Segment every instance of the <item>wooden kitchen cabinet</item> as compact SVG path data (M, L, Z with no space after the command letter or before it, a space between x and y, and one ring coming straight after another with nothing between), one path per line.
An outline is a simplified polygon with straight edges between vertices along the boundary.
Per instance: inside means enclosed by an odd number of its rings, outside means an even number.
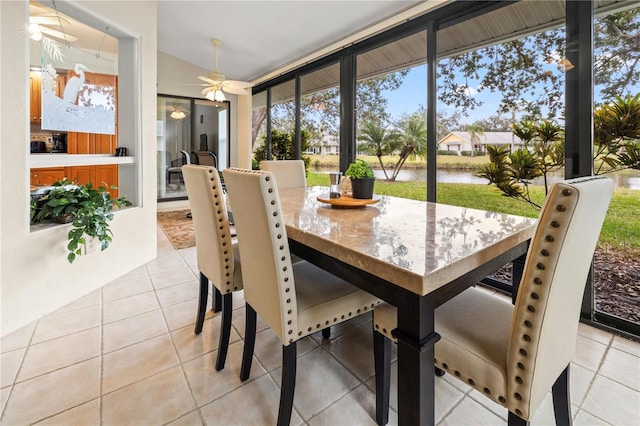
M30 185L49 185L53 183L63 179L65 176L65 167L56 167L54 168L35 168L31 169L30 176Z
M79 166L65 167L65 175L68 180L77 182L79 184L83 185L89 182L95 185L96 180L95 167L96 166L90 165L86 166Z
M41 109L42 99L41 95L42 85L42 81L41 72L35 71L30 71L30 123L41 123Z
M95 165L95 177L94 186L98 187L104 185L108 188L111 198L114 199L118 197L118 189L110 189L109 187L112 185L118 186L119 182L118 165L115 164L111 165Z

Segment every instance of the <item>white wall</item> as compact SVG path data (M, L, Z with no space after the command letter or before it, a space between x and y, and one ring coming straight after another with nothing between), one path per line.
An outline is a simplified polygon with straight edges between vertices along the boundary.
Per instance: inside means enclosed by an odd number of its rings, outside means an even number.
M138 111L140 122L123 123L120 116L121 126L135 129L140 141L127 141L127 144L137 144L137 169L140 180L140 198L138 207L117 213L111 225L114 235L113 245L106 251L77 258L73 264L67 263L65 243L69 226L60 226L37 232L30 232L29 215L29 155L27 142L29 138L29 87L28 70L29 54L27 33L28 1L0 1L0 168L2 175L0 182L0 278L1 314L0 335L4 336L48 313L94 290L154 258L156 254L156 139L157 23L155 2L105 1L80 1L61 5L83 9L84 13L97 17L128 33L140 37L139 59L140 85Z

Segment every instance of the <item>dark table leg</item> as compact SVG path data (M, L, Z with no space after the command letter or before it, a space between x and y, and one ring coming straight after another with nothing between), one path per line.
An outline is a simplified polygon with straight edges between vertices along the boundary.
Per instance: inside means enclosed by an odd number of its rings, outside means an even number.
M393 332L398 340L398 425L433 425L435 421L434 396L434 344L439 340L440 336L434 332L434 304L428 299L415 295L408 295L406 302L398 304L398 328Z

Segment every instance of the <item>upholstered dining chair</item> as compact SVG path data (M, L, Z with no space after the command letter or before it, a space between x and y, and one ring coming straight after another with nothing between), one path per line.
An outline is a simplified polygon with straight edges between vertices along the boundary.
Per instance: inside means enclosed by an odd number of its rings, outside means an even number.
M182 171L182 166L191 164L191 157L189 153L185 150L181 150L180 152L182 156L182 165L178 166L169 167L167 170L167 183L170 183L171 179L171 174L179 174L181 182L183 180Z
M613 191L613 180L602 177L588 177L564 181L553 186L542 208L527 254L524 271L514 305L502 299L472 287L437 308L435 312L435 330L442 337L435 345L435 363L437 367L470 385L492 400L508 409L508 424L527 424L551 388L557 425L571 424L569 381L569 365L573 357L582 298L594 251ZM381 425L388 421L389 395L390 344L397 321L395 307L382 303L374 310L374 348L376 375L376 422Z
M260 162L260 170L270 171L274 176L280 189L299 187L306 187L306 179L305 164L303 160L264 160Z
M276 181L273 174L267 171L256 171L228 168L223 172L234 211L235 223L243 264L242 270L246 305L246 331L240 380L246 380L250 374L256 334L256 313L266 322L282 343L283 369L277 425L288 425L291 417L296 377L296 341L329 325L337 324L364 313L370 312L380 300L305 260L292 264Z
M208 298L208 281L212 281L214 312L222 311L222 322L215 370L224 368L230 335L232 311L232 292L242 290L243 286L240 259L237 244L232 242L229 222L227 217L220 179L218 171L213 166L185 165L182 169L194 226L198 267L200 274L199 302L195 330L196 335L202 331Z

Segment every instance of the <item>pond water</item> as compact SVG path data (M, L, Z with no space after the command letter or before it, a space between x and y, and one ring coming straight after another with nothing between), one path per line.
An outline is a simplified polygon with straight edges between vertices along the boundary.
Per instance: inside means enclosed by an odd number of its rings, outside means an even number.
M437 182L444 183L486 184L488 180L475 176L474 171L455 170L437 170ZM630 170L624 170L606 175L614 180L617 188L623 188L636 190L640 190L640 171ZM426 180L426 169L404 169L400 171L396 180L403 181ZM563 180L564 178L563 172L555 172L548 175L548 180L550 184ZM312 170L317 173L328 173L335 170L333 168L313 167L312 165ZM538 177L533 182L534 185L544 185L543 177ZM378 179L384 179L383 171L375 169L375 174Z

